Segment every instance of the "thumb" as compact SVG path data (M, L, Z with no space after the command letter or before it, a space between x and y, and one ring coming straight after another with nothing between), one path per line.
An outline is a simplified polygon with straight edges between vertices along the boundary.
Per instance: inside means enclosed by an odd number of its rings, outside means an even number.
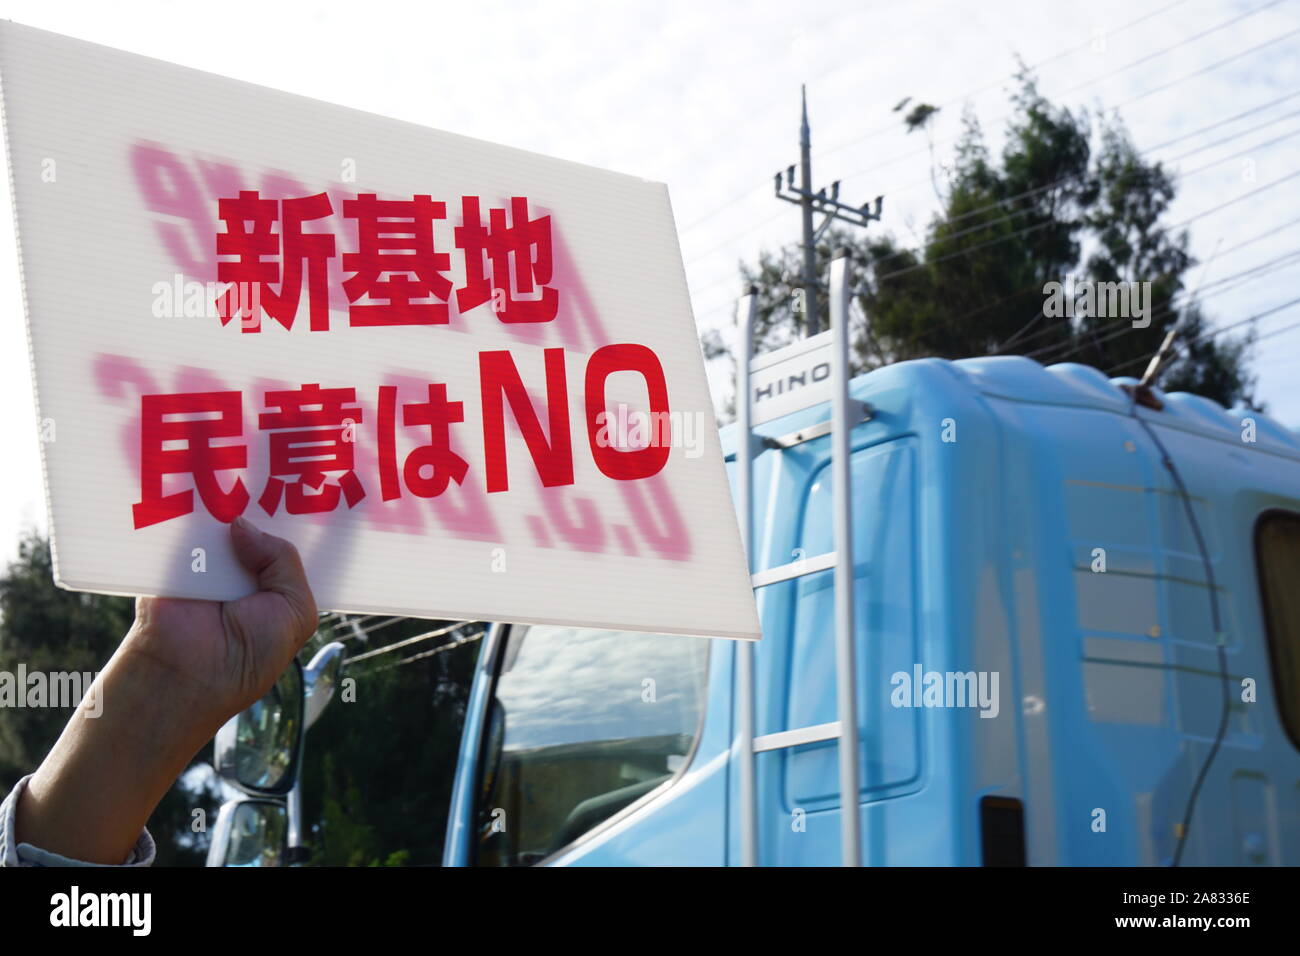
M238 516L230 526L233 549L242 566L254 575L259 591L277 593L283 596L303 623L314 630L317 613L314 599L296 546L287 540L261 531L243 516Z

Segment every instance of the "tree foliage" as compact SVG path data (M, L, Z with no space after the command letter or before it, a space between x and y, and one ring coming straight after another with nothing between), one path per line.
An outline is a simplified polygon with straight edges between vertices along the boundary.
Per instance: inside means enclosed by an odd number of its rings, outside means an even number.
M1209 325L1187 282L1193 265L1186 231L1170 228L1167 213L1176 193L1176 179L1158 162L1149 162L1137 151L1119 118L1055 106L1040 94L1032 76L1023 71L1012 95L1013 111L999 158L991 156L979 124L969 112L963 118L963 132L936 188L941 207L914 245L886 233L829 229L817 246L818 273L825 276L831 257L842 248L851 254L850 278L858 308L853 335L853 358L858 371L928 355L951 359L994 354L1026 354L1046 364L1062 361L1082 362L1114 374L1139 375L1173 323L1179 323L1182 346L1161 380L1167 390L1190 390L1228 405L1253 403L1254 381L1247 364L1253 331L1239 338L1203 337ZM777 348L805 334L800 246L795 243L740 266L743 282L759 289L759 305L753 343L756 353ZM1071 275L1079 282L1150 282L1150 327L1134 328L1126 317L1051 317L1045 308L1045 286ZM939 110L920 102L902 116L908 131L924 128ZM720 335L703 338L707 358L726 354ZM821 316L829 314L825 287L817 291Z
M440 859L469 688L479 643L445 647L450 635L427 643L419 643L347 666L342 675L355 681L349 698L338 692L318 723L308 731L303 775L304 817L308 821L313 864L353 866L437 865ZM383 630L385 643L392 644L439 628L439 622L408 619Z

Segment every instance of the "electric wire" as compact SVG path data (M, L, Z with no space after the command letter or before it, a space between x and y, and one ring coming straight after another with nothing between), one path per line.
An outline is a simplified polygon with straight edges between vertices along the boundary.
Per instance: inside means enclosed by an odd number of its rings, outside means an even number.
M1227 637L1223 630L1217 587L1212 564L1191 499L1180 473L1169 452L1151 425L1137 411L1137 388L1131 392L1129 414L1144 430L1159 451L1162 463L1170 475L1176 487L1195 540L1204 570L1216 646L1222 695L1220 717L1212 745L1195 778L1179 825L1176 831L1176 843L1172 859L1172 867L1180 866L1197 803L1202 788L1226 735L1230 718L1231 698L1226 647Z

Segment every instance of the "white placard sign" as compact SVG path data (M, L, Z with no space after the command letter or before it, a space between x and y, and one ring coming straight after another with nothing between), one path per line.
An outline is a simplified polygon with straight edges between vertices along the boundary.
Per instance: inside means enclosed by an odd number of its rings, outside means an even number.
M0 26L0 77L58 582L71 589L230 600L252 588L230 551L226 524L240 514L299 545L321 608L453 619L517 621L757 639L759 631L665 186L351 110L3 22Z
M832 331L826 331L756 357L751 363L752 424L759 425L799 410L831 399L831 359Z

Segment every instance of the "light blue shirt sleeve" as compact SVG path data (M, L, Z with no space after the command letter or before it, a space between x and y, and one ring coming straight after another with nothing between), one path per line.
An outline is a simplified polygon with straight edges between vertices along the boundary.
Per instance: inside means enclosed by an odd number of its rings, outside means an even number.
M88 867L111 866L111 864L97 864L70 858L44 850L27 843L15 843L15 820L18 801L30 778L30 774L18 781L0 806L0 866L11 867L22 866L45 867ZM151 866L156 856L156 844L146 828L142 832L131 852L121 866Z

